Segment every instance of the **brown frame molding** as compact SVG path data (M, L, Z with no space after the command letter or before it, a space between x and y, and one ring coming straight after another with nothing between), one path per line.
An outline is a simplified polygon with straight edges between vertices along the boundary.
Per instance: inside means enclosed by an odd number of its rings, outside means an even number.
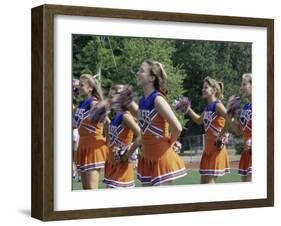
M196 211L243 208L273 206L274 204L274 19L269 19L238 17L205 15L196 14L176 13L116 9L84 7L56 5L43 5L32 9L32 109L32 185L31 216L44 221L55 220L76 219L120 216L153 214ZM53 112L54 108L53 103L54 97L53 93L54 73L53 55L54 15L88 16L150 20L185 22L248 26L263 27L267 28L267 96L268 100L267 105L267 130L268 134L267 139L267 198L263 199L198 203L187 203L166 205L117 208L96 209L86 210L54 211L53 170L53 131L54 119Z

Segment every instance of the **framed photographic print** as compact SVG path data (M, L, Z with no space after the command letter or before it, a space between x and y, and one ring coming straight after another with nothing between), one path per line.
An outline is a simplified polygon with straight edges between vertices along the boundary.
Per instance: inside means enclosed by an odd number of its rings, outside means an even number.
M43 5L32 9L32 216L43 221L183 212L273 206L274 202L274 19L268 19L144 11L53 5Z

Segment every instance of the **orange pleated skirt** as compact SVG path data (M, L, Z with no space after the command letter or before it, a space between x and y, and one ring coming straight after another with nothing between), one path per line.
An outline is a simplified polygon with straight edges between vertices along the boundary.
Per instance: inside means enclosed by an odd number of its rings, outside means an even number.
M105 139L103 138L98 139L93 136L81 136L79 142L79 147L78 147L76 163L78 173L79 172L85 172L89 170L95 170L103 168L106 160L108 156L108 148L106 144Z
M109 159L106 161L104 171L105 172L104 177L103 183L109 187L114 188L131 188L135 186L134 181L134 171L133 164L130 162L124 162L120 160L114 160L112 156L110 155Z
M150 158L148 154L142 154L140 159L138 163L138 179L144 184L155 185L159 185L162 183L174 180L181 177L184 177L187 173L184 162L172 148L170 148L163 153L157 159L153 158ZM157 151L152 148L151 147L151 152Z
M229 159L227 151L224 147L223 149L219 150L204 151L202 155L200 164L200 168L199 173L200 171L201 176L222 176L226 174L226 173L230 173Z

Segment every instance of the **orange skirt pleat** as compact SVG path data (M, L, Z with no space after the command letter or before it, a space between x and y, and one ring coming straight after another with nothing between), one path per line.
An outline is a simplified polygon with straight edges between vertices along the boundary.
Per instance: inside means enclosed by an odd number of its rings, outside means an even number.
M164 152L160 158L156 159L153 158L151 159L147 156L142 155L138 163L138 178L143 184L158 185L165 182L171 181L184 176L187 174L184 162L172 148L170 148ZM150 151L155 151L154 149Z
M79 147L78 147L76 163L78 172L85 172L89 170L94 170L104 168L104 165L106 160L108 156L108 148L104 139L100 139L98 140L96 139L92 136L81 136L79 142Z
M106 161L104 171L105 173L103 183L107 185L108 187L117 188L130 188L135 186L134 181L134 169L132 163L128 162L124 162L120 160L115 160L111 158Z
M200 169L199 171L202 176L222 176L226 174L226 173L230 173L229 157L226 149L221 149L223 150L213 150L208 152L204 151L202 155L200 165Z

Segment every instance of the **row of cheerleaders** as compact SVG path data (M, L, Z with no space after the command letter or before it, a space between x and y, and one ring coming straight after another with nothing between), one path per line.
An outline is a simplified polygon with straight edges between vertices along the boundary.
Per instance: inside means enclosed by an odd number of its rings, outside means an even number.
M131 87L126 85L117 85L112 87L106 100L102 96L97 81L93 76L85 74L81 75L78 86L79 95L83 98L75 111L73 123L74 130L78 133L74 136L75 148L74 162L81 177L84 190L98 188L100 172L104 168L103 184L111 188L131 188L135 186L134 172L136 166L138 179L145 186L170 185L172 181L187 175L187 165L178 154L181 145L178 141L182 128L174 112L178 111L186 114L199 125L203 125L205 130L205 144L200 164L201 183L215 183L217 178L230 172L229 159L226 147L229 130L238 135L243 134L244 147L241 157L238 171L243 181L250 181L252 172L251 149L251 123L252 117L251 94L252 74L243 74L241 85L241 94L250 101L240 108L240 97L232 96L229 100L226 108L222 105L223 84L209 77L205 78L202 84L202 97L206 100L207 104L202 114L198 114L192 110L190 100L186 97L180 97L171 107L166 100L167 89L166 84L167 77L163 65L156 61L145 61L141 65L136 75L137 84L143 91L143 96L137 105L133 100L134 93ZM140 154L136 156L136 149L140 150ZM109 119L109 111L113 117Z

